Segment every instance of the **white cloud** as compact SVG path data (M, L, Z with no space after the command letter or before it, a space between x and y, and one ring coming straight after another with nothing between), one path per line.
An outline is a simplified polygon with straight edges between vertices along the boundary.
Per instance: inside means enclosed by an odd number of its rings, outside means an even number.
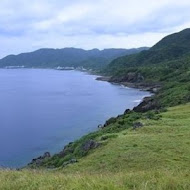
M79 47L87 49L96 48L100 48L100 49L112 47L120 48L128 48L153 45L166 35L181 30L190 26L189 20L190 14L190 0L161 0L157 1L153 0L98 0L94 1L90 0L74 0L70 1L64 0L0 0L0 42L1 46L0 57L13 53L16 54L21 52L30 51L40 48L45 47L61 48L66 47Z

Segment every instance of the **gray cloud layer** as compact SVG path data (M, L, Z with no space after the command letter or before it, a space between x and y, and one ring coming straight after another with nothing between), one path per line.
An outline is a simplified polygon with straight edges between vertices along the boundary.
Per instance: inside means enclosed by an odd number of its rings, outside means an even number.
M112 47L119 48L128 48L144 46L151 46L166 35L181 30L190 26L190 0L161 0L157 1L153 0L95 0L74 0L70 1L66 0L0 0L0 43L1 45L0 58L8 54L16 54L21 52L30 51L40 48L45 47L63 48L64 47L78 47L86 49L97 48L103 49Z

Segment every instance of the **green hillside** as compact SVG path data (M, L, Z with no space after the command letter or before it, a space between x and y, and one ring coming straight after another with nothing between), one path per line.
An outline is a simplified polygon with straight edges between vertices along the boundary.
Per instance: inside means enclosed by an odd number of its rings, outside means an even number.
M156 118L148 119L144 117L137 119L145 125L141 128L134 130L126 124L122 124L122 130L118 132L114 131L108 135L113 137L101 141L101 137L108 134L104 134L95 138L97 141L103 143L103 145L90 151L88 155L78 160L78 163L61 167L57 170L46 170L0 171L0 189L11 190L25 190L44 189L87 190L124 190L133 189L140 190L144 189L148 190L152 189L165 190L185 190L190 189L190 116L190 104L171 108L166 112L158 114L160 119ZM120 126L119 121L107 127L108 127ZM127 120L127 115L121 119ZM124 129L123 125L126 125Z

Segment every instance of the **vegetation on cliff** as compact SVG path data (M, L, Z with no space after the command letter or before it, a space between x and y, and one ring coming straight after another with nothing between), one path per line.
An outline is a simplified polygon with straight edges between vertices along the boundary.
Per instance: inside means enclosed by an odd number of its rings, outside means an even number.
M154 46L147 51L143 51L137 54L122 57L118 58L111 63L104 71L108 75L112 76L110 80L111 82L115 82L122 83L129 82L134 83L138 86L145 86L149 85L153 87L162 86L161 90L158 91L155 96L155 100L162 106L173 106L185 103L190 101L190 36L190 29L185 29L185 30L168 36L163 39Z

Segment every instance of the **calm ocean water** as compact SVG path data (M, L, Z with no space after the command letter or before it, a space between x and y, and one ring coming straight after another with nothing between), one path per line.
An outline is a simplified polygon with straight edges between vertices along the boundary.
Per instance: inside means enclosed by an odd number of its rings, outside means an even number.
M19 167L24 165L29 162L33 158L42 154L46 151L53 153L60 151L66 143L72 141L89 132L97 129L98 124L103 124L108 118L123 113L125 109L132 108L137 105L142 98L149 95L149 93L112 84L105 82L95 80L96 76L77 71L63 71L43 69L0 69L0 166L9 167Z

